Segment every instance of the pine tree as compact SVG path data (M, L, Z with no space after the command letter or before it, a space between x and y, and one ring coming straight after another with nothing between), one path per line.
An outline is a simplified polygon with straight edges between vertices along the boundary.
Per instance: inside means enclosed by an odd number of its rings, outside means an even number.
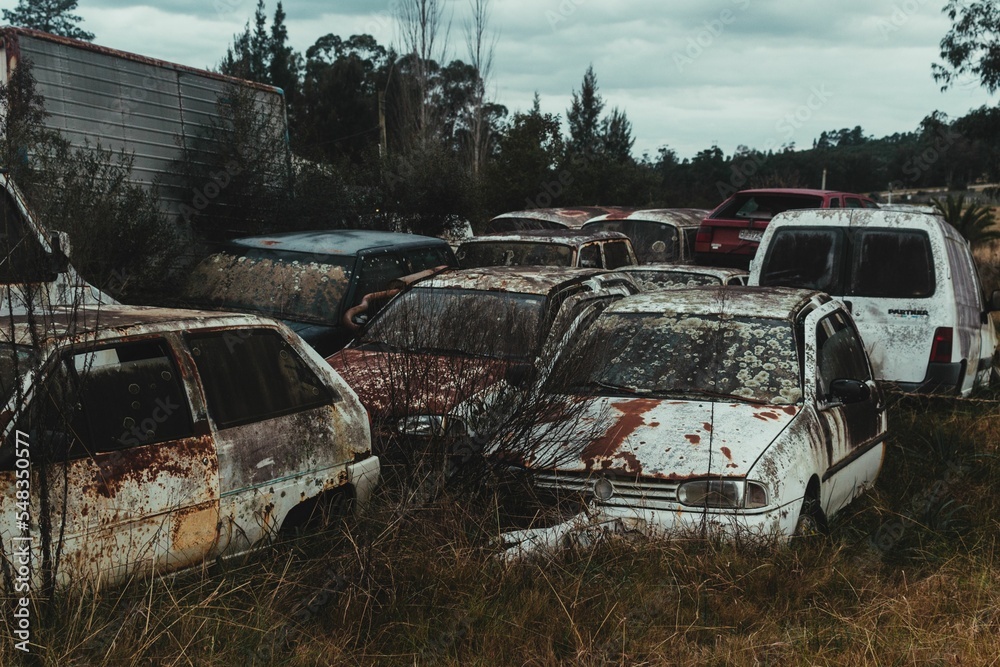
M570 133L569 148L572 153L591 154L600 149L600 116L605 104L598 92L596 75L591 64L585 73L579 94L574 90L572 105L567 112L567 119Z
M77 8L78 0L18 0L18 5L14 10L2 9L4 22L17 26L35 29L62 36L87 41L93 40L95 34L82 30L76 24L83 20L80 16L69 13Z

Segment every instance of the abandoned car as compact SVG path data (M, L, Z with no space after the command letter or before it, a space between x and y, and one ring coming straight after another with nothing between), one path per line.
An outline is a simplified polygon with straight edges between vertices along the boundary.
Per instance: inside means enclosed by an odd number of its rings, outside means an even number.
M321 354L327 355L343 347L354 335L355 329L343 324L345 313L362 302L366 296L385 290L392 280L439 266L458 266L453 252L445 240L418 235L364 230L336 230L289 233L236 239L198 264L190 274L180 300L182 304L203 308L257 313L281 319Z
M621 267L621 271L628 273L643 291L650 291L664 289L680 289L688 287L720 285L725 286L742 286L747 284L748 272L739 269L681 264L650 264L630 267Z
M625 210L594 217L581 227L588 231L612 231L624 233L631 241L640 264L668 262L690 263L694 261L694 250L695 238L701 221L709 212L702 209L677 208L673 209L644 209L632 211Z
M558 355L544 391L562 394L566 411L560 419L541 419L534 432L513 452L486 445L491 456L507 461L513 469L529 470L536 487L558 500L575 499L576 514L550 524L503 534L509 556L559 546L596 530L639 530L665 535L743 534L784 538L816 529L874 483L880 471L886 434L885 407L851 317L841 304L820 292L779 288L704 287L626 297L605 309L590 326L580 328ZM468 430L475 431L474 413L465 412Z
M697 233L695 244L696 259L699 264L733 266L748 268L769 221L777 214L790 210L825 208L879 208L874 200L857 194L834 191L790 188L744 190L734 193L703 219Z
M760 251L751 268L750 284L791 286L822 290L842 300L850 311L863 338L877 378L906 391L934 391L965 394L996 381L997 334L989 313L1000 307L1000 303L988 303L983 294L976 266L968 243L955 228L936 215L888 210L844 210L836 211L792 211L778 216L765 232Z
M31 324L25 317L0 324L0 383L6 406L1 415L4 439L0 452L0 511L19 520L2 523L2 545L24 537L31 537L33 570L50 561L59 583L113 584L135 575L178 570L216 557L242 552L266 541L278 530L307 520L318 507L364 505L380 475L380 460L372 455L367 415L351 388L310 348L282 324L258 316L139 307L113 306L76 311L57 308ZM42 551L45 525L52 531L48 555Z
M638 264L629 238L618 232L571 230L543 230L504 234L495 234L474 237L463 242L456 251L461 268L478 268L494 266L557 266L579 268L600 268L613 269Z
M441 435L450 428L444 417L456 405L502 381L517 384L536 369L540 359L551 358L553 348L584 309L594 304L606 304L639 291L629 278L619 273L587 269L568 269L544 267L493 267L489 268L449 270L418 282L391 301L366 327L351 345L326 359L354 389L373 418L377 451L410 438Z

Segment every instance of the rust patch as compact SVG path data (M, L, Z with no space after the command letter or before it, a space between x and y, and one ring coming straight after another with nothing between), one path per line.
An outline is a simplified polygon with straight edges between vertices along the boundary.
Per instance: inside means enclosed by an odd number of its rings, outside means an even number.
M618 447L645 422L643 415L661 404L658 399L634 399L613 405L615 409L622 413L620 418L605 432L604 436L587 445L581 454L581 458L586 462L589 468L594 459L606 458L614 454Z
M703 424L703 429L707 432L712 432L713 428L711 423L705 422Z
M728 460L733 461L732 457L731 450L727 447L724 446L720 448L723 454Z
M797 414L798 410L795 406L784 406L780 409L787 414L793 416Z
M763 411L755 413L755 417L757 417L763 420L776 420L779 418L778 414L772 411Z
M633 452L621 452L615 457L622 459L626 462L626 471L630 473L641 474L643 469L641 464Z
M140 486L152 483L161 473L181 477L190 477L194 466L203 467L202 459L207 457L217 470L218 463L211 437L203 436L178 441L131 448L127 450L98 454L94 458L96 465L93 481L83 491L96 493L107 498L115 497L122 485L132 481Z
M693 445L700 444L701 438L698 434L689 434L684 437Z

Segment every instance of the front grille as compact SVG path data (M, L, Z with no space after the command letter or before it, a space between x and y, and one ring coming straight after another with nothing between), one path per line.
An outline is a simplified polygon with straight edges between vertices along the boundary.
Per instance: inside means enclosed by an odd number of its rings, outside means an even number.
M620 475L606 475L614 486L614 494L610 499L600 504L608 506L631 507L641 507L649 509L675 509L677 502L677 490L679 483L671 480L652 478L627 477ZM593 485L602 473L588 473L545 471L535 471L534 475L535 487L560 496L573 495L584 496L589 499L593 497Z

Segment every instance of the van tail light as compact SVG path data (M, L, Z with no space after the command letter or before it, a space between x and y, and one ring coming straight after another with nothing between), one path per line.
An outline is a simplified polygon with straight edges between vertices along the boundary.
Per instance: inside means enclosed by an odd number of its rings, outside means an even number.
M953 329L950 327L940 327L935 330L930 357L930 363L950 363L952 357L953 335Z
M702 224L697 231L696 240L696 244L710 244L713 236L713 228Z

